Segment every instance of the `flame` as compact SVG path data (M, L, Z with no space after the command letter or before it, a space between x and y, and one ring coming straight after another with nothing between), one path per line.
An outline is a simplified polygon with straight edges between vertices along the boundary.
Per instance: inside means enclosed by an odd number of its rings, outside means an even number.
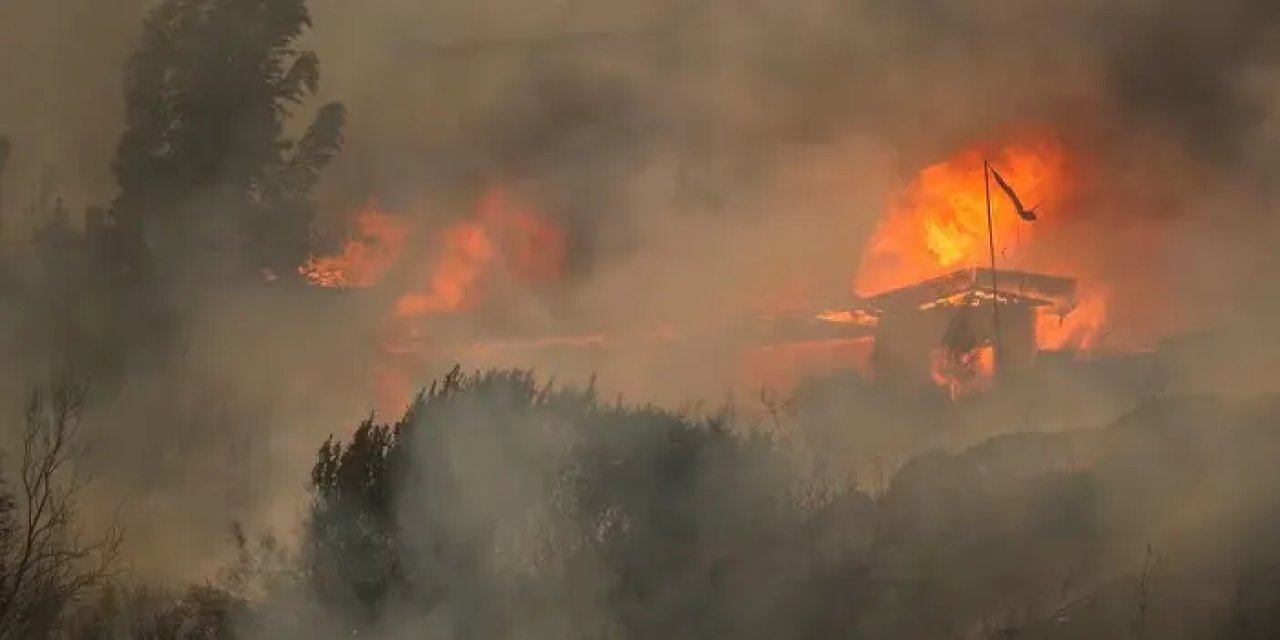
M931 376L934 382L947 391L953 400L989 389L994 379L996 361L994 348L989 344L979 346L967 352L957 353L941 347L933 350L931 356Z
M1081 296L1082 302L1065 314L1056 313L1051 310L1044 311L1037 316L1035 328L1038 348L1048 351L1061 351L1065 350L1088 351L1099 346L1102 330L1107 317L1108 292L1102 286L1089 284L1087 293Z
M1037 236L1052 232L1075 185L1068 171L1070 165L1066 147L1050 134L1038 131L991 151L990 146L972 146L943 161L923 168L905 190L891 201L886 214L868 242L853 284L859 294L872 294L940 276L960 268L988 266L994 243L998 268L1035 270L1077 278L1080 286L1077 306L1063 314L1059 310L1040 314L1036 323L1037 344L1042 350L1091 349L1098 344L1107 313L1107 288L1089 279L1090 270L1074 256L1049 256L1037 251ZM983 158L990 158L991 166L1015 189L1025 205L1035 208L1040 219L1032 223L1020 219L1013 205L995 183L985 184ZM988 231L987 188L990 192L992 233Z
M1065 204L1075 186L1066 147L1050 134L1022 136L1003 146L973 146L922 170L888 204L884 217L867 243L851 287L862 297L944 275L965 267L987 266L994 243L1000 269L1025 269L1080 279L1079 304L1061 315L1049 311L1036 318L1036 338L1040 349L1088 350L1097 347L1107 315L1108 289L1086 279L1092 271L1075 256L1048 256L1037 250L1037 238L1049 236L1070 210ZM501 188L491 188L478 199L470 216L435 233L419 264L405 265L412 285L395 299L382 335L382 361L377 377L383 406L399 410L426 358L428 338L439 337L440 325L430 324L434 317L476 310L504 282L527 286L556 281L562 274L567 246L562 232ZM399 219L370 207L358 216L356 234L339 255L311 259L299 269L314 285L335 287L371 286L398 260L409 231ZM758 380L792 381L817 369L856 368L870 375L868 337L767 345L743 354L744 369ZM991 346L983 345L964 355L935 351L932 364L933 379L955 398L985 389L991 383L996 359ZM481 342L471 350L480 354L562 346L585 347L606 344L603 333L545 339ZM1024 222L996 183L985 184L984 157L1011 184L1026 205L1036 209L1040 220ZM864 310L808 311L810 320L872 328L880 319ZM981 293L929 304L957 304L990 295Z
M863 310L836 310L832 309L823 311L815 316L816 320L823 322L870 327L875 327L878 323L878 318Z
M409 235L409 227L401 218L382 212L372 203L356 216L354 232L339 254L330 256L312 256L303 264L298 267L298 272L313 285L328 288L353 288L370 287L377 283L399 258Z
M468 221L457 224L443 232L444 246L439 259L428 271L421 289L405 293L395 302L395 317L413 318L455 311L463 308L480 277L494 257L495 250L492 241L483 227L476 223Z
M410 256L405 271L418 274L410 289L398 295L380 330L379 355L372 375L379 412L396 416L410 399L416 375L428 364L429 319L471 310L483 301L486 285L502 276L523 286L547 283L560 278L565 256L566 241L560 230L498 188L491 188L479 198L470 216L447 226L435 237L438 242L421 253ZM382 211L372 204L357 214L350 238L337 255L309 257L297 270L311 285L327 288L362 288L379 284L388 271L400 263L412 229L402 218Z
M503 190L493 187L479 199L471 217L449 225L438 236L440 243L417 282L419 286L398 296L383 332L382 349L385 359L401 363L397 366L384 363L378 382L382 406L395 408L408 400L409 382L422 367L428 352L428 325L432 318L471 310L483 302L486 284L500 276L508 277L521 285L534 285L554 281L560 277L565 254L565 240L561 231L528 208L516 202Z
M561 232L527 208L516 204L500 189L491 189L477 203L474 218L454 223L441 234L443 246L438 253L438 258L427 270L420 289L403 294L395 304L395 317L409 319L464 310L479 302L482 281L501 268L521 283L532 284L552 281L559 277L564 258L565 242Z
M990 261L983 159L989 153L986 147L971 147L944 161L924 168L900 196L896 197L867 245L853 287L859 294L872 294L946 274L955 269L970 266L984 266ZM991 165L1015 188L1025 204L1052 215L1068 188L1064 147L1052 137L1043 136L1003 147L991 156ZM1034 239L1037 225L1023 222L1012 205L991 182L992 223L997 251L1003 267L1018 257L1019 250Z

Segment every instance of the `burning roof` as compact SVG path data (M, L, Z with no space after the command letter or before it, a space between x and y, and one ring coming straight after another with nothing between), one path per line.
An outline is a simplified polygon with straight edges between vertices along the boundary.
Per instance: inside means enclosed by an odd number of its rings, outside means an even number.
M876 317L939 306L952 306L964 298L990 299L994 294L1003 303L1038 307L1050 307L1063 316L1076 306L1076 281L1070 278L1011 270L992 270L988 268L968 268L859 299L851 313L860 313Z

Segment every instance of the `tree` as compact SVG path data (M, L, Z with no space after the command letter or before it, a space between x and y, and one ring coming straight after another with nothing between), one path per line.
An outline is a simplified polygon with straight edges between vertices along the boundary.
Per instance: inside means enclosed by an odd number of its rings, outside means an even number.
M312 474L313 501L307 523L309 572L313 588L322 599L351 608L362 608L367 616L373 616L379 606L397 591L403 591L407 580L402 568L392 501L393 495L392 463L400 446L400 426L375 425L372 418L362 423L345 446L331 437L321 446Z
M714 594L703 582L713 564L771 537L779 524L794 523L796 511L771 440L736 435L723 420L697 420L651 408L600 404L593 389L554 388L521 371L495 371L466 375L455 369L413 402L403 418L391 426L365 420L345 444L330 437L320 449L312 475L313 501L307 528L312 582L323 600L360 612L356 625L375 624L388 607L424 613L442 607L457 637L581 637L617 623L638 638L709 629L712 615L731 615L732 606L709 607ZM543 621L558 619L537 632L521 626L522 611Z
M31 390L26 405L21 452L14 481L16 489L6 485L0 488L0 638L44 637L77 599L112 576L121 541L119 529L111 528L99 539L85 540L78 522L77 496L84 483L71 466L72 448L80 425L87 389L84 383L63 377L44 389Z
M308 196L320 173L341 147L345 112L340 103L325 104L296 143L283 134L292 109L319 90L319 62L316 53L299 48L298 41L312 24L305 0L162 0L145 19L141 46L129 62L125 85L126 125L113 166L120 188L112 216L131 237L147 239L147 249L163 260L170 254L183 257L194 249L236 250L249 267L289 274L307 255L313 209Z

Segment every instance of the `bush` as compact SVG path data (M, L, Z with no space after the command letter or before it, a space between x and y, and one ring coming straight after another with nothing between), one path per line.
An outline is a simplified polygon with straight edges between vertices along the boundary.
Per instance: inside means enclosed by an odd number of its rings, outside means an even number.
M522 601L555 589L559 607L605 610L604 618L644 635L657 627L676 626L685 599L695 597L687 583L716 561L764 538L775 527L799 520L782 462L771 440L734 435L724 418L696 419L646 407L636 408L600 403L593 388L569 389L539 384L528 371L496 371L467 375L456 369L418 396L397 424L362 423L345 444L330 437L321 447L312 474L313 501L308 521L309 574L323 600L348 608L362 624L371 624L391 608L408 607L420 615L444 605L462 637L509 635L503 621L521 617ZM600 589L574 590L567 584L589 581ZM659 593L683 593L674 602L657 598Z

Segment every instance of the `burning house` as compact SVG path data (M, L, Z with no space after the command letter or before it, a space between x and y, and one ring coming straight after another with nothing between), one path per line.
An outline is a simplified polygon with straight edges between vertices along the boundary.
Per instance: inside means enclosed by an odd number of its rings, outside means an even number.
M911 388L935 383L949 389L953 396L981 388L996 379L1030 369L1038 349L1036 329L1042 316L1064 317L1075 308L1076 283L1073 279L1027 272L970 268L861 299L850 314L872 320L874 341L871 364L876 379L887 386Z
M744 310L741 323L712 330L675 326L660 342L679 352L693 342L730 343L737 353L733 360L742 387L784 387L803 379L856 368L880 386L909 392L941 387L953 398L983 391L999 381L1019 378L1045 351L1086 352L1094 347L1107 315L1107 288L1098 286L1097 275L1037 245L1036 238L1054 232L1069 185L1063 149L1051 138L1033 137L998 148L974 147L924 169L894 197L864 247L852 284L853 300L830 306L808 302L762 313ZM448 317L471 317L506 282L518 288L544 286L560 277L568 247L562 230L498 185L480 197L470 215L420 237L428 246L417 255L403 256L415 232L409 219L370 208L357 216L351 236L340 252L313 257L298 269L310 283L323 288L368 288L384 282L397 289L387 307L378 346L383 364L402 382L387 387L407 388L428 355L443 357L461 350L475 358L476 349L451 343ZM620 327L585 327L581 336L481 336L484 351L560 348L657 348ZM1007 197L992 198L992 181ZM1045 274L1065 272L1085 280Z
M763 340L782 343L860 341L867 345L862 371L887 390L914 391L938 385L955 397L988 389L999 380L1015 378L1030 371L1047 340L1039 333L1069 319L1077 307L1077 282L1071 278L1021 271L968 268L857 299L848 308L828 311L811 318L772 318Z

